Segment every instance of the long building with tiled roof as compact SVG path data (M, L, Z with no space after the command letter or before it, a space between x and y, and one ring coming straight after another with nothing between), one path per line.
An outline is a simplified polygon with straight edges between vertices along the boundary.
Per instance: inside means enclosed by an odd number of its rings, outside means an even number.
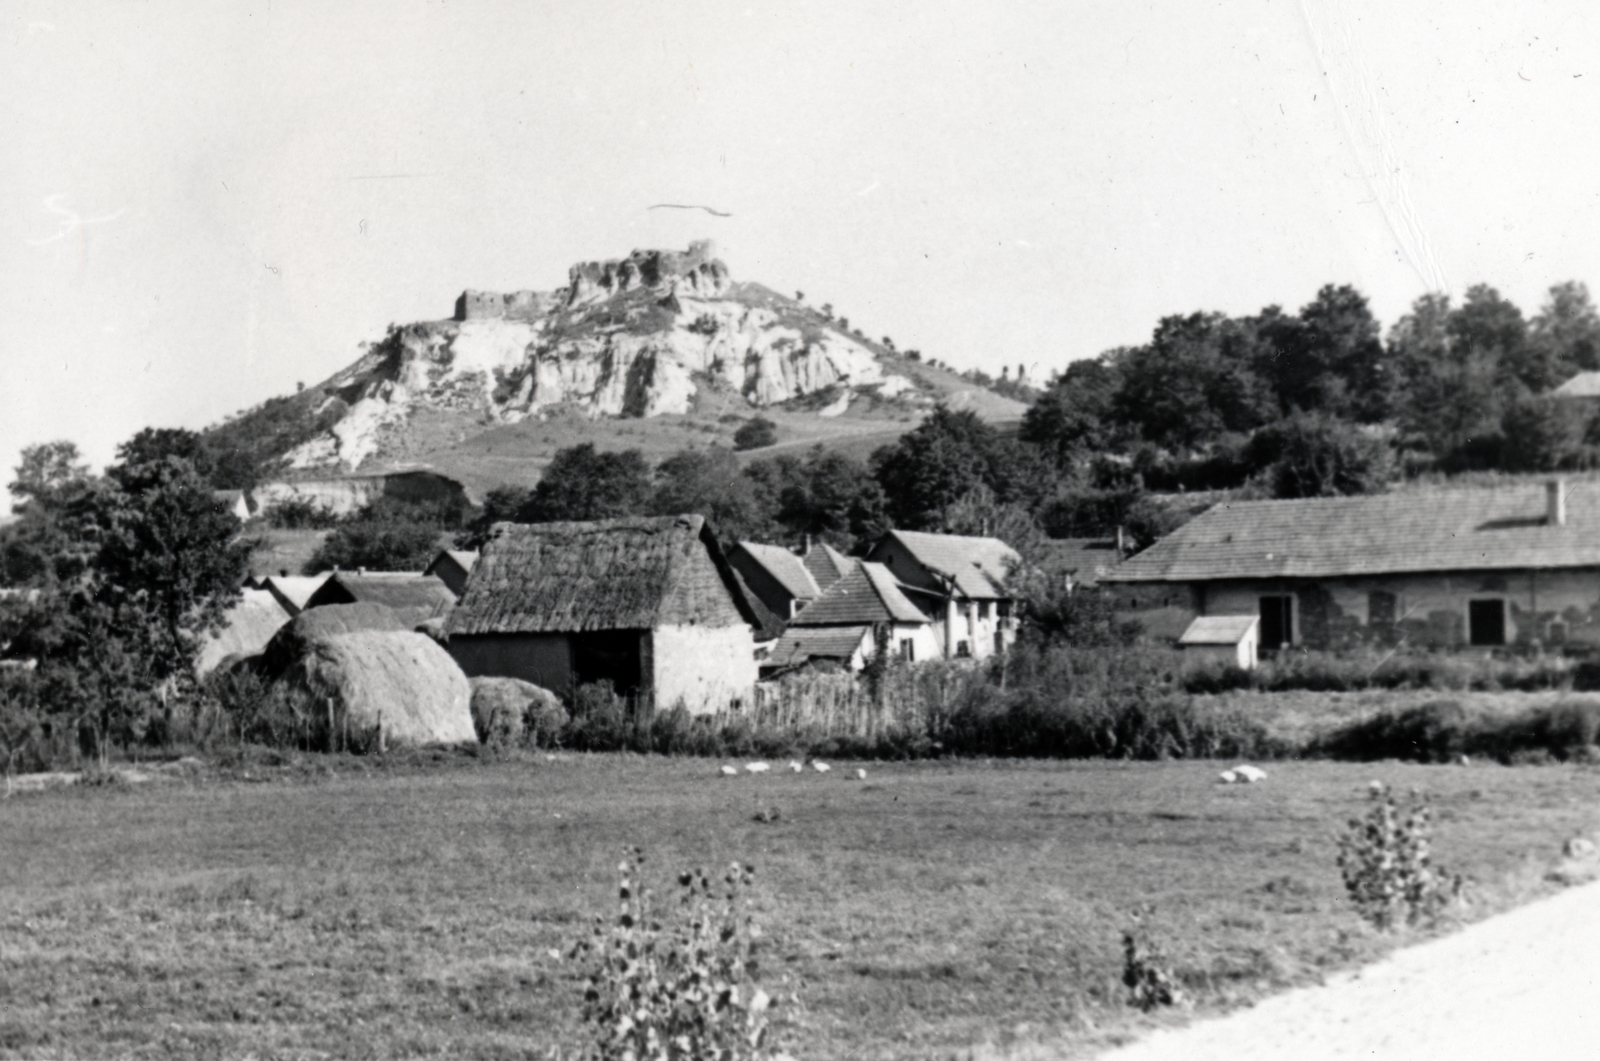
M1370 496L1220 503L1100 578L1113 593L1120 586L1167 587L1183 595L1196 615L1259 615L1263 649L1294 645L1334 649L1365 641L1447 648L1600 643L1600 482L1554 482L1477 489L1415 490Z

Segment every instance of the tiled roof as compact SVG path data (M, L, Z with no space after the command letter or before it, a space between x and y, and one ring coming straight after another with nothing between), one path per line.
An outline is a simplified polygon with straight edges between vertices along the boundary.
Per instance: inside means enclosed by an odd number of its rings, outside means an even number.
M780 546L739 541L738 546L765 569L791 596L807 600L813 599L820 595L820 587L799 556Z
M1114 539L1052 539L1041 544L1039 566L1050 574L1070 573L1076 582L1091 585L1118 566L1120 560Z
M908 599L888 569L880 564L855 560L850 571L823 592L821 596L803 608L790 622L790 630L796 627L835 626L894 621L920 623L928 622L929 618Z
M1236 645L1243 641L1259 623L1259 617L1252 615L1218 615L1196 617L1179 639L1179 643L1187 645Z
M888 536L898 540L923 566L952 580L960 594L970 599L992 599L1005 595L1004 586L1009 574L1009 568L1020 560L1015 550L999 539L991 537L963 536L894 530Z
M473 568L480 554L475 550L445 550L443 555L448 555L459 566L465 571L470 572Z
M504 523L494 526L448 625L450 635L638 629L693 623L718 629L756 620L701 516L688 515L527 525Z
M778 641L767 658L761 662L764 667L797 666L812 659L849 660L872 629L869 625L789 629Z
M409 624L414 625L430 619L447 615L456 604L455 596L440 578L415 572L359 572L339 571L332 574L307 602L307 608L328 604L359 603L381 604L392 608Z
M1493 488L1398 492L1372 496L1226 503L1215 506L1102 578L1105 583L1348 576L1447 571L1600 567L1600 481L1564 484L1566 519L1562 525L1546 523L1546 487L1538 483Z
M1553 398L1593 398L1600 397L1600 371L1587 371L1579 373L1551 392Z
M820 590L824 590L849 572L851 565L851 560L835 549L825 543L815 543L810 546L802 558L802 562Z

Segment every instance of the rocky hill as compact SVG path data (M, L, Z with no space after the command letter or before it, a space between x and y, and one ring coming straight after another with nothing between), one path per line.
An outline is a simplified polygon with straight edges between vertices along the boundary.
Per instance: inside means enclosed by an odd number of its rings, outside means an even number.
M756 284L735 282L710 243L694 243L684 252L637 250L624 259L581 263L570 268L567 286L551 291L463 292L451 318L395 327L353 364L315 388L272 401L213 429L220 439L251 448L268 477L302 478L400 468L429 468L458 476L471 487L531 480L556 447L587 439L666 453L693 442L725 441L743 420L759 414L778 422L780 445L895 437L937 402L971 408L997 424L1018 420L1024 406L848 329L846 320Z

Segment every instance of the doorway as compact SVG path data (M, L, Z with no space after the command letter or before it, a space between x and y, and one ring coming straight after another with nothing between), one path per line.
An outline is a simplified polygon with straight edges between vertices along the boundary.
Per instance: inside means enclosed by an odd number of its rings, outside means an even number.
M1265 651L1274 651L1293 644L1294 639L1293 620L1293 595L1271 595L1260 597L1260 648Z

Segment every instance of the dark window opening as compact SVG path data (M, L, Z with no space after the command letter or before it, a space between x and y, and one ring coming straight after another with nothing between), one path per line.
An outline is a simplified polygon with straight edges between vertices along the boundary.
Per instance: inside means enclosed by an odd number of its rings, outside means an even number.
M1277 650L1293 643L1293 597L1286 595L1260 596L1260 647L1265 650Z
M1503 599L1469 601L1469 641L1472 646L1496 646L1505 644L1505 607Z
M900 642L900 650L901 658L907 662L915 662L915 656L914 641L910 639L905 639Z
M963 658L971 656L969 643L965 640L959 640L956 646L956 656Z
M1374 591L1368 594L1368 621L1370 626L1392 626L1396 620L1396 612L1397 604L1395 594L1384 591Z

